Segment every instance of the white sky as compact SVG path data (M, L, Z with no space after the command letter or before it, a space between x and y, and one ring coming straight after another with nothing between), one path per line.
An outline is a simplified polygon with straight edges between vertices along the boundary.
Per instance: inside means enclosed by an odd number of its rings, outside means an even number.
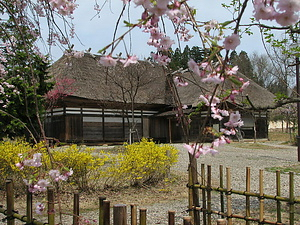
M121 0L111 0L111 4L106 4L99 17L98 16L94 17L95 13L93 7L95 1L77 0L79 6L75 11L74 18L75 30L82 43L75 39L72 41L75 46L74 50L84 50L91 48L93 53L97 53L97 51L111 42L116 22L123 4ZM197 19L201 21L207 21L213 19L222 22L232 19L232 14L220 6L222 2L229 4L231 0L189 0L189 5L194 6L197 10ZM149 47L146 43L150 35L137 30L131 34L132 46L128 46L129 42L127 38L127 48L131 54L136 54L141 59L149 56L151 51L155 51L155 47ZM243 36L241 45L235 50L239 53L242 49L249 54L255 51L263 54L264 51L258 28L253 28L254 35L250 36L246 34ZM140 17L141 12L132 4L131 15L131 22L136 22L136 19ZM186 45L193 46L199 44L199 37L195 37L189 42L182 42L180 47L184 48ZM128 20L127 14L126 12L124 17L121 21L118 31L119 31L117 36L121 35L126 29L124 29L123 20ZM62 55L62 51L55 47L52 52L54 61ZM246 13L245 18L251 18L253 8L250 0ZM126 56L123 43L116 49L115 54L122 52L124 57ZM172 29L168 35L172 36ZM174 45L173 48L174 49L179 45ZM99 2L103 2L103 0L99 0ZM175 36L172 37L175 41Z

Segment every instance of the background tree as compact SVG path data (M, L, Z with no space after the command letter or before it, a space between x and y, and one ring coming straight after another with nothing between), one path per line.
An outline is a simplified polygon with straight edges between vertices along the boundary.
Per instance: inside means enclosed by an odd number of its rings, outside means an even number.
M198 63L202 61L207 55L208 57L208 51L206 50L204 50L198 46L194 46L190 49L191 48L187 45L186 45L182 53L179 48L177 48L173 51L170 52L171 57L171 61L169 65L172 70L177 70L181 68L183 69L187 69L188 67L188 63L189 59L193 59L194 61Z
M266 88L271 92L275 94L282 94L287 96L291 96L290 95L295 83L295 74L294 67L290 66L293 64L293 60L286 54L280 48L270 47L268 51L269 55L265 54L260 55L257 53L253 53L250 57L253 67L253 71L257 80L259 84Z
M241 51L238 55L236 51L232 51L231 55L230 56L230 62L232 65L233 66L237 65L239 67L239 71L250 79L260 84L260 83L256 75L254 74L253 69L252 63L246 51Z
M38 52L34 46L36 39L34 31L30 30L27 26L23 26L21 22L16 25L16 17L9 17L9 19L1 23L0 29L1 43L1 54L6 59L1 61L1 66L6 71L1 74L0 81L2 88L2 93L0 93L0 104L2 107L0 114L1 118L0 125L0 138L9 137L26 136L28 139L31 132L35 139L39 139L43 131L41 116L44 111L44 95L52 88L52 83L48 82L47 70L50 64L48 60Z

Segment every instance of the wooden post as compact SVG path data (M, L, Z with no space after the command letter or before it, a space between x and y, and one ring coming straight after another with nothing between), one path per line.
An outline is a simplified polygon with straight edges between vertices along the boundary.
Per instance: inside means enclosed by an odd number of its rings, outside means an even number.
M295 214L295 210L294 195L294 172L289 172L289 213L290 225L294 225L295 221L294 214Z
M104 200L103 203L103 225L110 225L110 201L106 200Z
M15 224L15 220L13 216L14 210L14 194L13 181L11 179L7 179L6 182L6 192L7 202L6 200L7 206L7 225L13 225Z
M276 194L277 196L281 196L281 183L280 172L278 169L276 172ZM277 222L280 223L281 223L282 220L281 215L281 201L277 200Z
M168 225L175 225L175 211L168 211Z
M212 202L211 191L212 180L211 175L212 177L211 170L211 165L207 165L207 188L208 186L207 193L207 219L208 225L211 225L212 221L211 214L211 208L212 210L211 206Z
M226 220L224 219L217 219L217 225L226 225Z
M137 225L137 205L133 204L131 204L131 225Z
M55 217L54 200L55 200L54 195L54 188L52 187L48 187L47 191L48 205L48 224L50 225L54 225L55 223Z
M193 205L189 205L190 210L193 206L194 207L193 214L193 219L194 225L200 225L200 214L199 210L195 210L197 209L195 208L200 206L199 199L199 190L196 188L192 188L190 194L191 194L190 198L192 198ZM192 186L198 183L197 161L197 160L193 155L189 154L189 166L188 170L189 174L189 185Z
M145 208L141 208L140 211L140 225L146 225L147 223L146 213L146 209Z
M232 219L231 217L232 213L231 196L231 175L230 168L226 168L226 182L227 194L226 192L227 196L227 211L228 221L228 225L232 225Z
M220 188L224 188L224 184L223 169L223 165L221 165L219 166L220 180ZM225 212L224 197L224 193L222 192L220 192L220 198L221 212L225 213L223 212ZM224 216L221 217L224 218Z
M117 204L113 206L113 225L127 225L127 214L126 205L124 204Z
M188 216L184 216L183 219L183 225L192 225L192 217Z
M259 222L263 222L264 218L264 201L263 194L264 196L263 187L263 170L259 170L259 193L260 197L259 202Z
M251 179L249 178L251 178L250 175L250 167L246 167L246 192L250 192L251 185L250 184ZM249 218L250 216L250 196L246 196L246 217ZM250 221L247 220L246 223L246 225L250 225Z
M99 225L104 225L104 217L103 212L104 204L104 200L106 200L106 197L104 197L100 196L99 199Z
M31 224L33 219L32 210L33 212L32 207L32 193L28 191L28 190L27 188L27 193L26 208L27 224Z
M201 164L201 184L206 186L205 177L205 165L203 164ZM204 189L202 189L202 208L205 209L206 209L206 190ZM206 210L203 210L203 214L202 212L203 218L203 225L207 225L206 216Z
M73 209L73 225L79 225L79 193L74 193Z

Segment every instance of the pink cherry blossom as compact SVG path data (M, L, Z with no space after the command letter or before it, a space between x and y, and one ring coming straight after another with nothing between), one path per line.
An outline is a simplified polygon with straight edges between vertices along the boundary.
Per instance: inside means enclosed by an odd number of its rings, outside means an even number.
M240 40L239 35L235 34L231 34L233 35L226 37L223 43L224 44L224 48L227 50L235 50L238 45L240 44Z
M21 170L25 169L24 168L24 164L19 162L20 163L16 163L16 167L17 167Z
M238 111L230 113L229 120L226 124L225 122L224 125L231 128L236 127L241 127L243 125L243 121L241 120L241 116L239 112Z
M209 106L209 101L205 96L201 95L200 94L199 99L200 101L204 102L206 106Z
M286 12L282 13L277 13L275 16L275 18L276 22L282 26L289 26L294 24L298 21L299 17L297 14L289 12Z
M231 142L230 141L230 140L224 136L222 136L214 140L212 144L214 148L215 146L216 148L220 146L224 145Z
M234 129L230 129L230 130L223 128L221 128L220 131L221 132L225 135L229 135L227 136L231 135L235 135L235 131ZM234 132L232 132L233 130Z
M180 87L184 87L188 85L188 82L184 81L183 78L176 76L174 79L174 84L175 82L176 86Z
M100 57L99 63L103 65L104 66L108 66L106 67L112 66L116 66L118 59L115 59L110 56L112 55L106 55L108 56L104 56Z
M171 46L175 43L174 41L169 38L171 37L165 36L167 37L162 37L160 41L160 45L158 49L159 50L169 50L170 47L171 49Z
M239 68L237 67L239 66L235 66L231 68L230 68L225 71L227 75L232 75L236 74Z
M214 107L211 107L212 115L211 115L213 119L218 119L220 122L223 118L220 113L218 108Z
M23 165L25 166L40 167L42 165L41 160L41 158L42 154L40 153L36 153L34 154L32 159L26 159L23 161Z
M168 4L170 0L160 0L156 2L156 5L152 5L152 7L148 9L149 11L150 12L154 14L155 16L159 17L165 14L167 14L165 13L169 10L168 8Z
M201 148L200 146L193 144L192 145L184 144L183 147L187 149L188 153L192 155L196 158L199 158L202 153L200 150Z
M188 66L190 70L194 72L196 75L200 76L201 74L200 75L200 70L198 64L192 59L191 58L188 62Z
M201 79L202 82L207 83L219 84L224 81L224 77L220 77L222 76L218 73L211 73L213 74L208 74L207 77Z
M131 55L133 56L128 56L128 58L126 59L120 59L120 62L124 64L124 67L126 67L130 65L130 64L134 64L138 63L138 57L137 59L136 55Z
M277 5L277 8L281 11L293 12L297 12L300 11L300 1L298 0L280 0Z
M276 12L273 6L269 6L264 4L265 3L261 3L254 6L255 10L254 11L254 16L256 20L273 20L276 13Z
M156 62L160 65L168 65L166 64L170 63L171 59L167 56L166 55L156 54L152 53L151 55Z
M37 204L36 202L35 209L35 213L39 214L37 215L42 215L45 209L45 207L42 203L38 202Z
M240 91L242 91L246 89L250 84L250 83L248 80L247 82L243 82L242 87L241 85Z

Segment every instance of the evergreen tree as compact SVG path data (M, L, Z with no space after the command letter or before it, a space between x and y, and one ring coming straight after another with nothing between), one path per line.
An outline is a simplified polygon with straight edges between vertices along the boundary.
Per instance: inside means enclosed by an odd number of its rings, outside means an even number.
M1 52L6 60L1 62L2 72L0 79L0 135L0 139L6 137L11 137L24 136L28 137L31 132L37 140L41 137L42 129L40 117L44 111L44 95L52 88L53 84L48 82L49 77L46 72L49 66L49 61L35 50L34 42L36 41L35 35L28 30L22 23L16 25L17 18L9 18L6 22L2 21L0 28Z
M174 70L177 70L181 68L185 69L188 68L187 62L188 64L189 59L193 59L196 62L200 62L204 59L207 54L206 51L197 46L193 46L190 50L189 46L188 47L187 44L182 53L179 48L174 49L176 50L171 53L171 59L170 68Z
M248 56L247 52L243 51L241 51L238 55L236 51L233 51L230 56L230 62L234 67L236 64L239 68L239 72L245 75L246 76L250 79L258 83L259 83L259 81L253 70L253 67L250 59Z

